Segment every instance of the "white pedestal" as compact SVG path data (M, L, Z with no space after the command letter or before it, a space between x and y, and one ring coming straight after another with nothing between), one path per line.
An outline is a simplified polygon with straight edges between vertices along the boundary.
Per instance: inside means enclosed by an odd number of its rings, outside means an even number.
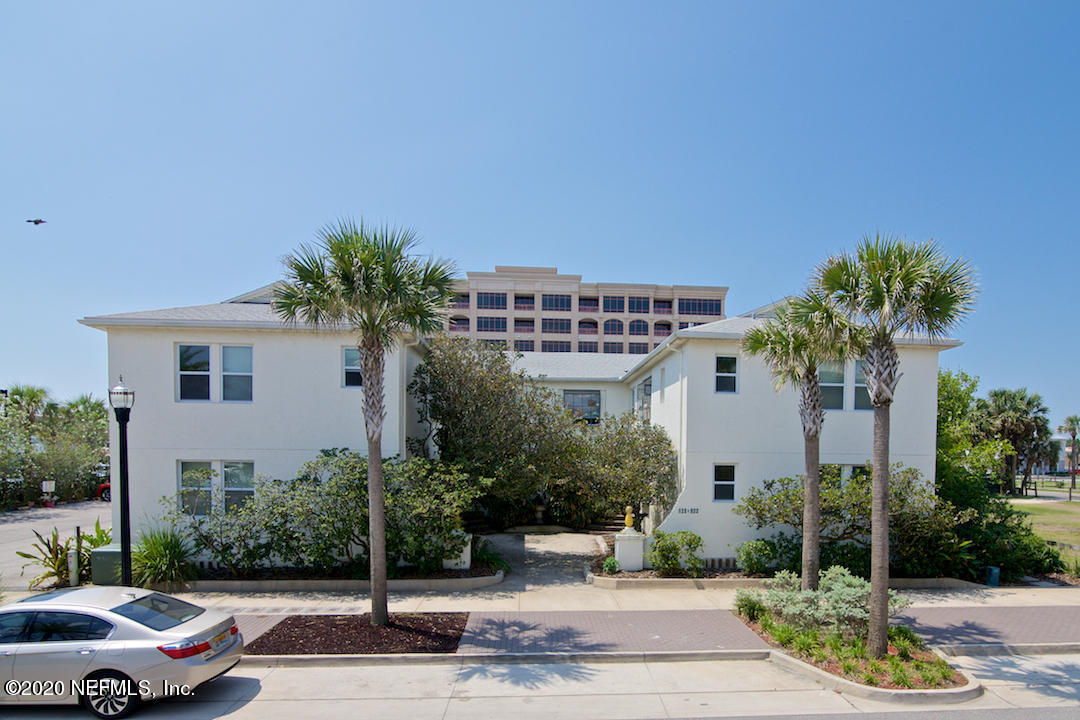
M620 570L629 571L639 571L643 569L645 535L629 528L615 534L615 557L619 564Z

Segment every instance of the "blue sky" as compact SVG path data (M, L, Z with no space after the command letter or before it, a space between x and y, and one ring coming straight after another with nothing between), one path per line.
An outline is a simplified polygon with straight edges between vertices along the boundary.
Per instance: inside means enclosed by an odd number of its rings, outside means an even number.
M6 3L0 11L0 246L4 255L0 387L19 382L46 385L61 399L107 387L104 334L75 323L86 315L206 303L225 299L280 277L280 258L329 220L348 215L412 226L432 253L454 259L462 270L489 270L496 264L548 265L598 281L728 285L732 315L801 289L815 263L877 231L939 241L947 252L969 258L979 270L982 289L977 313L956 333L967 344L942 355L942 365L981 375L984 388L1026 386L1048 400L1054 424L1080 409L1075 298L1080 220L1080 77L1080 4L971 2L515 3L189 2L175 3Z

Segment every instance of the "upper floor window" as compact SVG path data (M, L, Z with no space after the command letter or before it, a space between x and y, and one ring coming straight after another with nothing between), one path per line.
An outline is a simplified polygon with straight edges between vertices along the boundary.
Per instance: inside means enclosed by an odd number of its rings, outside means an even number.
M542 318L542 332L547 333L552 333L567 334L571 332L571 322L570 318Z
M716 356L715 391L732 393L736 392L737 360L736 356Z
M653 312L656 314L671 314L673 308L671 300L660 300L658 299L653 301Z
M628 309L630 313L643 314L648 314L650 311L650 298L647 296L629 296L628 301Z
M595 341L579 341L578 346L578 352L585 353L598 353L598 343Z
M844 409L844 390L845 380L844 365L835 363L826 363L819 367L818 376L821 392L823 409Z
M567 294L542 294L542 311L571 311L571 295Z
M649 344L647 343L629 342L629 354L648 354L649 350Z
M619 313L623 313L625 310L625 298L621 296L604 296L603 300L604 312Z
M533 333L535 330L535 323L534 319L528 318L515 318L514 323L514 329L515 333Z
M854 406L856 410L872 410L873 406L870 397L866 383L866 365L864 360L858 360L856 363Z
M253 401L253 379L252 346L222 346L222 401Z
M450 332L468 332L470 328L470 321L468 317L451 317L449 320L448 328Z
M535 309L535 295L523 295L519 294L515 295L514 306L515 310L530 311Z
M564 405L579 419L589 424L598 424L601 416L600 399L600 391L590 390L564 390Z
M731 501L735 499L735 465L714 465L714 501Z
M649 326L647 322L643 320L634 320L629 323L629 334L635 336L649 336Z
M481 332L505 332L507 328L507 319L504 317L481 316L477 318L477 330Z
M578 335L594 335L598 334L598 323L594 320L581 320L578 324Z
M624 331L624 327L622 321L613 319L605 321L604 326L604 334L614 334L621 335Z
M618 354L624 352L624 347L622 342L604 342L603 347L604 353L611 354Z
M360 352L356 347L346 347L343 351L343 387L362 387L362 376Z
M178 391L180 400L210 400L210 345L178 345Z
M651 374L635 387L634 396L634 407L635 413L646 420L650 419L651 409L652 379Z
M662 321L654 324L653 332L656 337L667 337L672 333L671 323L666 321Z
M532 352L535 348L535 344L533 340L515 340L514 345L516 351L523 352Z
M506 309L507 305L507 294L494 292L477 292L476 308L481 309Z
M571 352L571 345L570 341L560 341L542 340L541 347L542 352Z
M599 308L599 302L598 298L579 297L578 304L579 312L592 313L598 312Z
M723 314L722 309L722 299L679 298L679 313L686 315L706 315L719 316Z
M450 307L457 309L468 309L470 305L470 297L468 293L461 293L456 295L455 295L450 304Z

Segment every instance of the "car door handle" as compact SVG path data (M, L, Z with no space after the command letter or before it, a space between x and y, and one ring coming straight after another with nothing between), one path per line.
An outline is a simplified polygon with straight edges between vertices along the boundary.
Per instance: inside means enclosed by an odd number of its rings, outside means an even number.
M94 648L81 648L77 650L77 653L81 655L85 655L90 654L94 652Z

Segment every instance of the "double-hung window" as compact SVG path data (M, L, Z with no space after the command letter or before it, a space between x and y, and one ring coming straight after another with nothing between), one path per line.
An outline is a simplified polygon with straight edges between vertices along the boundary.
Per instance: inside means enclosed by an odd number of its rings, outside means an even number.
M243 504L253 496L255 488L254 467L253 463L247 462L235 462L225 461L223 465L223 483L224 509L227 511Z
M242 401L250 402L253 398L253 379L252 346L222 346L222 401Z
M178 348L178 399L183 400L197 400L210 401L211 380L210 349L209 345L190 345L180 344Z
M856 410L872 410L873 406L871 401L866 382L866 365L864 360L860 360L856 361L855 391L854 406Z
M818 376L821 393L823 408L827 410L832 409L844 410L845 373L843 364L833 363L826 363L819 367Z
M179 480L181 509L185 514L197 516L207 515L211 507L213 475L210 461L180 461L179 466Z
M252 497L255 491L254 463L245 461L183 461L178 462L180 497L180 508L183 513L194 516L206 516L214 508L229 511L242 505Z
M354 347L347 347L343 349L343 387L362 387L362 375L360 353L359 349Z
M588 424L598 424L601 416L600 400L600 391L594 390L564 390L564 404L574 415L578 419Z
M715 391L718 393L735 393L737 390L737 358L734 356L716 356Z
M735 465L722 465L718 464L714 465L713 498L714 501L733 501L735 498Z

